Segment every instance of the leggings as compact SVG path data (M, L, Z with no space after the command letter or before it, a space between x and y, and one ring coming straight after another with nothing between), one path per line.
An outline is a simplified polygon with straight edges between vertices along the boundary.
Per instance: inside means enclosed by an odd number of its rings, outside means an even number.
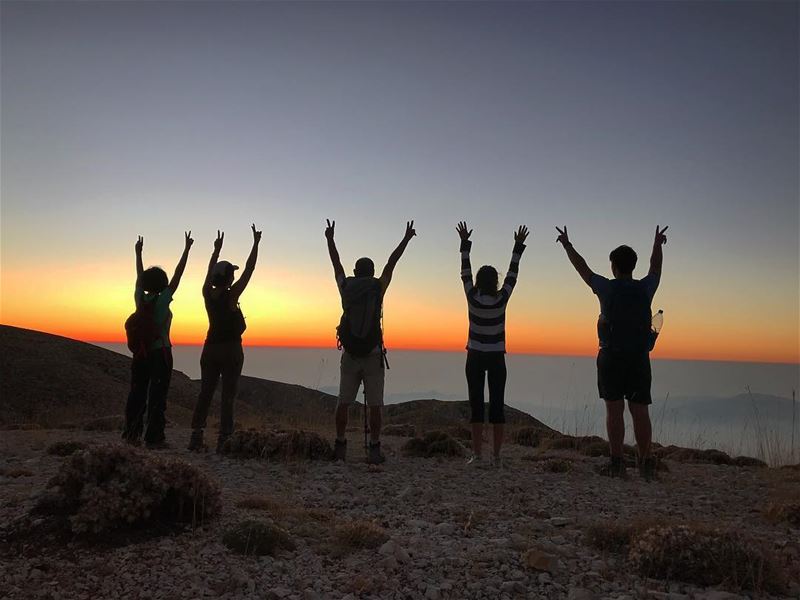
M484 423L484 389L485 381L488 374L489 398L489 422L493 424L500 424L505 423L504 410L504 392L507 375L504 352L485 352L469 350L467 356L466 366L465 370L467 379L471 412L471 423Z
M158 443L165 440L165 422L166 398L169 388L173 364L171 348L151 349L145 357L135 358L132 362L132 370L131 387L126 406L125 424L123 438L130 442L138 442L141 438L144 427L145 411L147 415L147 425L144 437L146 443Z

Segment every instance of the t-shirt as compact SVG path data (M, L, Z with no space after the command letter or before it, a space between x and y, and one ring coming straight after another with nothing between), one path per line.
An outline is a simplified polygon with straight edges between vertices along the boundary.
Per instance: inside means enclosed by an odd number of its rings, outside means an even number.
M146 294L142 288L137 287L135 291L135 301L137 308L143 302L155 302L154 311L154 318L160 330L160 337L152 344L150 349L158 349L164 347L171 347L169 336L172 318L172 313L169 306L173 299L173 290L168 286L157 295Z
M600 275L593 273L590 280L592 290L598 297L600 305L600 312L599 323L606 319L610 308L611 297L613 292L613 286L612 281ZM660 283L660 274L649 274L640 280L630 279L628 283L635 286L643 286L645 293L651 302ZM605 339L602 333L606 329L598 326L598 336L601 349L608 347L609 340Z

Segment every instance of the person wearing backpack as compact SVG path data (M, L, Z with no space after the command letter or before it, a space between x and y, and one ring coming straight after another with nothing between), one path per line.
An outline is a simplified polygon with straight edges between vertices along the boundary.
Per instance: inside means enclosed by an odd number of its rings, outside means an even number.
M600 315L598 321L599 350L597 362L599 396L605 400L607 433L610 447L610 461L603 473L613 477L625 477L624 448L624 407L626 398L633 423L638 455L640 474L648 481L655 477L655 463L650 454L652 430L648 407L651 403L651 368L649 354L654 342L651 331L651 303L660 282L663 258L662 246L667 242L666 229L657 226L648 275L639 281L632 276L637 261L637 254L627 245L619 246L610 253L611 270L614 278L610 280L593 272L571 243L566 226L562 229L558 228L557 242L561 243L570 261L580 276L598 297L600 304Z
M346 460L346 431L349 407L355 400L362 382L364 387L365 403L369 408L370 438L368 460L369 464L379 464L385 461L385 456L381 453L380 440L386 359L381 326L383 297L391 281L394 269L410 241L416 234L413 220L407 223L405 235L400 243L390 256L380 278L375 278L374 262L368 258L360 258L355 262L354 276L346 278L334 240L335 221L328 220L325 235L337 285L341 298L343 312L337 331L337 338L342 352L340 368L340 386L335 418L336 426L335 459Z
M178 287L184 272L193 241L190 231L185 233L184 249L170 281L161 267L142 268L143 237L139 236L135 248L137 277L134 295L136 310L125 323L128 345L133 354L131 386L126 405L123 438L129 444L140 445L144 427L144 416L147 412L147 425L144 434L145 445L151 449L168 448L165 439L165 424L166 398L171 378L173 361L169 334L172 318L172 313L169 306Z
M239 298L247 286L255 269L262 232L256 230L254 223L251 227L253 238L253 244L244 269L238 280L234 281L234 273L239 267L227 261L218 261L225 234L218 230L202 291L205 306L209 321L209 328L200 359L201 371L201 388L192 420L192 431L188 447L189 451L205 451L204 434L210 404L219 380L222 380L220 423L216 451L220 452L225 442L234 431L233 405L243 364L242 335L247 327L239 303Z
M472 232L465 222L459 222L456 229L460 238L461 276L468 307L469 329L465 370L471 411L472 444L473 453L466 463L475 466L483 466L482 443L484 416L484 389L487 378L489 390L489 421L493 427L493 456L491 465L502 466L500 457L504 433L504 395L507 373L505 361L505 315L507 306L517 280L519 264L529 232L526 226L520 226L514 234L514 246L510 263L502 288L498 289L498 273L495 268L487 265L480 267L473 283L470 258L471 242L469 238Z

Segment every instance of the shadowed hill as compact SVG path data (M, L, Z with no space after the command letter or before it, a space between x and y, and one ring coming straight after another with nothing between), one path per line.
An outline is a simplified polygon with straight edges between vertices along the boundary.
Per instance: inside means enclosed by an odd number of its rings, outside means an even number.
M33 424L47 428L123 413L130 383L130 357L94 345L47 333L0 325L0 425ZM237 421L244 426L276 424L304 427L331 427L337 397L297 385L241 376L235 411ZM386 406L385 424L414 424L421 430L441 428L468 423L469 407L466 401L416 400ZM180 425L188 425L199 390L199 382L178 371L173 371L167 410L167 418ZM510 407L505 407L509 425L548 428L530 415ZM212 412L208 424L213 426L217 418ZM218 411L218 399L211 407Z

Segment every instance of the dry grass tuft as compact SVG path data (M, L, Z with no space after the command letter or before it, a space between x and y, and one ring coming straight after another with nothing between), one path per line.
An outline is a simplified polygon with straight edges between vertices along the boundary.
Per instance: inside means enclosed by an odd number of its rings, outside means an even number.
M407 456L424 457L442 456L455 457L461 457L465 455L465 449L463 445L444 431L433 431L428 433L422 438L411 438L403 447L403 451Z
M362 520L351 520L339 523L335 527L333 533L336 543L342 547L349 549L376 548L381 545L389 539L389 536L384 529L372 521Z
M225 443L222 449L223 453L240 458L259 458L269 460L331 460L333 456L333 450L330 443L316 432L298 430L282 431L267 431L245 430L235 432Z
M539 462L544 472L555 473L566 473L572 471L574 467L574 462L568 459L554 458Z
M766 516L770 521L777 522L787 522L796 527L800 527L800 501L790 501L783 502L773 502L768 505L765 511Z
M286 509L286 504L272 497L264 495L251 495L240 500L235 504L239 508L267 511L270 512L280 512Z
M293 550L295 545L288 532L275 524L260 520L251 519L240 522L228 529L223 536L223 544L231 550L239 554L260 556L265 555L273 555L280 550Z
M745 538L737 532L679 525L653 527L635 535L631 543L628 559L633 568L645 577L680 581L705 586L718 586L780 593L785 585L785 578L778 565L777 559L755 542Z

